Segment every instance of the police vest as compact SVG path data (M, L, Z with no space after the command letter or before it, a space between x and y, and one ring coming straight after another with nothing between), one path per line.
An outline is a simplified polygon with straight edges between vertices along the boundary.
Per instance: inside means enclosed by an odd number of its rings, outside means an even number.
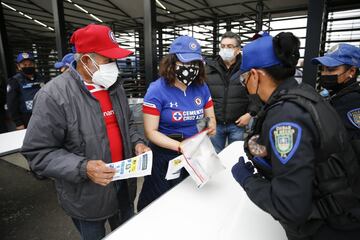
M339 98L347 94L356 92L357 93L360 95L360 82L356 82L352 84L343 89L334 95L330 97L330 103L332 99ZM355 152L359 159L360 157L360 139L354 139L350 141Z
M31 113L32 111L33 104L33 100L36 94L40 89L44 83L39 81L29 81L25 79L22 75L18 74L13 77L19 84L20 97L19 102L20 100L20 111L23 113Z
M322 219L335 228L344 229L360 228L360 172L359 161L347 139L347 134L345 129L335 110L311 87L302 83L298 88L282 91L269 102L264 109L259 112L254 126L250 131L245 141L244 147L249 159L253 158L248 149L247 141L254 135L259 134L267 113L269 109L285 101L290 101L300 106L310 114L315 124L319 134L318 149L316 153L314 189L314 199L315 207L310 219ZM271 170L267 169L253 161L258 171L266 177L271 179ZM268 162L269 166L272 163Z

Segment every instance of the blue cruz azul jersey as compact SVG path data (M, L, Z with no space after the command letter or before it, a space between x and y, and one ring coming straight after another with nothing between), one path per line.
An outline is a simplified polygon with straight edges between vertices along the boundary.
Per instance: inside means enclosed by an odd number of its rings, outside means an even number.
M191 84L187 87L186 91L184 92L176 87L168 85L164 79L160 78L156 82L151 83L144 98L143 111L144 113L154 115L160 117L158 130L162 133L167 134L182 134L186 138L190 137L198 133L196 125L198 120L204 118L205 109L212 107L213 105L209 90L206 84L201 85Z

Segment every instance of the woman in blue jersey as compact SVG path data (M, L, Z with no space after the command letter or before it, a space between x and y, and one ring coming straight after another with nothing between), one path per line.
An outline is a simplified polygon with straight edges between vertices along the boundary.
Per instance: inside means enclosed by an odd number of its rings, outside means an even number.
M187 36L179 36L170 46L169 54L162 59L159 71L161 77L150 85L144 98L143 108L145 133L150 142L150 146L153 152L153 165L152 174L146 177L139 197L138 210L142 209L150 203L185 178L185 173L178 179L167 181L165 177L167 170L169 161L179 155L181 141L198 133L196 124L198 120L208 117L209 121L208 126L210 130L208 135L214 135L216 130L216 122L214 114L213 104L208 87L205 83L206 78L200 45L194 38Z

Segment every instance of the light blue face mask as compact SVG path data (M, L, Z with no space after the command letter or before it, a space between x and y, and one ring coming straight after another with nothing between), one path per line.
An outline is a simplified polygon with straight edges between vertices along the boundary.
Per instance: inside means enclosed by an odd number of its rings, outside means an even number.
M220 57L224 60L222 61L231 62L235 57L235 50L231 48L221 48L219 53Z

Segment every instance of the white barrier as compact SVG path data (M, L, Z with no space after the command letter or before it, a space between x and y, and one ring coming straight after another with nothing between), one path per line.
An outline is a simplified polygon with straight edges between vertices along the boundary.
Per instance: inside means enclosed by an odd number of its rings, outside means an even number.
M26 129L23 130L15 131L0 134L0 156L2 156L17 152L21 149L25 135L26 131Z
M250 201L246 194L240 186L233 178L231 174L231 168L237 161L239 156L244 154L242 142L234 142L222 151L219 155L221 160L227 169L215 176L201 189L197 189L192 179L188 178L155 201L133 218L107 236L106 240L128 239L181 240L187 239L236 240L283 240L287 239L285 233L280 224L269 215L260 209Z

